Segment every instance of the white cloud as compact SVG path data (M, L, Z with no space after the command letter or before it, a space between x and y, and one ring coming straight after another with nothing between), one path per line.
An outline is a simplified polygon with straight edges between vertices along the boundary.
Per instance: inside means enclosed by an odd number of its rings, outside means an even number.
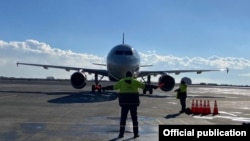
M247 73L243 74L239 74L239 76L246 77L250 77L250 73Z
M45 43L34 40L27 40L23 42L19 42L15 41L11 42L5 42L0 40L0 65L1 69L0 76L17 77L39 77L44 78L52 75L57 77L55 78L68 78L72 72L70 73L63 70L54 69L50 69L50 71L42 70L41 68L21 66L17 69L15 65L17 61L21 62L36 63L56 65L60 65L78 67L85 67L100 68L100 66L91 65L93 62L98 63L104 63L104 58L89 54L74 53L70 50L62 50L57 48L53 48L49 45Z
M49 45L45 43L34 40L28 40L20 42L18 41L7 42L0 40L0 65L1 69L0 76L17 77L40 77L55 76L55 78L61 78L59 77L68 78L73 72L67 72L63 70L53 69L48 70L50 71L42 70L41 68L33 67L21 66L17 69L15 64L17 61L31 63L35 63L57 65L90 68L100 68L100 66L93 65L92 63L105 63L105 58L90 54L84 53L76 53L69 50L63 50L58 48L54 48ZM244 58L224 57L212 56L207 58L199 57L195 57L191 58L187 56L182 57L178 57L173 55L159 55L154 51L149 51L146 53L140 53L142 64L153 64L153 67L143 68L144 69L159 70L182 69L216 69L228 67L232 70L249 70L250 66L250 60ZM239 76L250 76L247 72L245 74ZM236 75L234 72L231 74ZM103 66L102 69L106 69Z
M243 58L226 57L224 58L216 56L213 56L206 58L199 57L195 57L191 58L186 56L182 57L178 57L171 55L164 55L166 56L159 55L154 52L155 53L148 52L147 54L143 53L140 53L140 54L142 58L142 63L145 64L157 64L155 65L162 68L162 65L167 67L170 68L181 68L185 67L187 69L204 69L204 67L209 68L215 68L219 69L220 68L224 68L228 67L229 68L239 70L250 68L250 60Z

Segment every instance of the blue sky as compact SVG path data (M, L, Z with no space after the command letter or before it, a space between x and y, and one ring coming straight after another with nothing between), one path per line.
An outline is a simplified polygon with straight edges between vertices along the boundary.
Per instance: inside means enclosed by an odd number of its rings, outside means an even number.
M69 78L73 72L66 72L62 70L45 70L41 68L35 68L25 66L15 67L16 61L35 63L41 63L82 67L99 68L98 66L93 66L91 62L105 62L105 58L110 49L114 46L122 42L122 33L125 32L125 43L133 46L142 55L142 63L155 65L151 69L163 70L178 69L215 69L229 67L230 71L229 74L218 72L204 73L199 75L187 73L175 76L177 82L183 76L190 77L194 83L206 82L211 83L221 83L231 84L250 85L250 59L249 55L250 49L250 8L249 10L250 1L246 0L158 0L151 1L139 0L23 0L19 1L15 0L2 0L0 3L0 15L1 19L0 26L0 65L1 69L0 76L27 77L42 77L51 76Z

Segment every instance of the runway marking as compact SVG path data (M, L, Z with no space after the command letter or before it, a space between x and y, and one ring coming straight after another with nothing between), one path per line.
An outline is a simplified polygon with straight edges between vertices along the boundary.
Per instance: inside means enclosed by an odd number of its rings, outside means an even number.
M250 108L248 107L242 107L242 109L247 110L249 110Z
M155 120L160 124L164 124L158 119Z
M176 105L178 103L174 102L167 102L165 103L172 104Z
M218 112L220 113L227 114L233 116L238 116L236 115L228 112L220 111Z
M203 119L207 119L211 120L217 118L231 119L231 120L235 121L246 122L250 122L250 118L242 117L238 117L235 115L231 114L231 116L225 116L217 115L212 117L204 116L192 116L195 118Z
M234 121L239 121L246 122L250 122L250 118L241 117L237 117L225 116L215 116L218 118L223 118L230 119Z
M242 114L242 112L231 112L237 114Z
M201 116L193 116L194 118L205 119L214 119L214 117Z

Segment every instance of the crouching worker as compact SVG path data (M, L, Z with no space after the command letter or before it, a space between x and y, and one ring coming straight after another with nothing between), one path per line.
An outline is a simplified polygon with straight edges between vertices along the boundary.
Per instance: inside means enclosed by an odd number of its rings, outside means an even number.
M125 129L127 116L129 111L130 111L131 116L133 125L133 129L134 137L135 138L139 137L138 121L137 112L137 108L140 104L138 88L145 89L143 88L148 87L150 86L139 81L132 77L132 73L131 72L127 72L126 75L126 77L122 79L112 86L109 86L103 87L103 90L119 90L119 104L121 108L120 127L120 132L118 137L121 138L124 136ZM155 89L159 87L157 86L149 85Z

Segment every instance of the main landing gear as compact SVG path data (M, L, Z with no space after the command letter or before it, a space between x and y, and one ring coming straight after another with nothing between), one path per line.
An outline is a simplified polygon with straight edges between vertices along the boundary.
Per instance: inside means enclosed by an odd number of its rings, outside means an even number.
M143 94L146 94L148 90L149 94L153 94L153 89L151 85L150 86L151 82L151 77L149 74L147 77L147 82L144 84L148 84L148 87L145 87L143 90ZM146 81L142 78L144 81L144 82Z

